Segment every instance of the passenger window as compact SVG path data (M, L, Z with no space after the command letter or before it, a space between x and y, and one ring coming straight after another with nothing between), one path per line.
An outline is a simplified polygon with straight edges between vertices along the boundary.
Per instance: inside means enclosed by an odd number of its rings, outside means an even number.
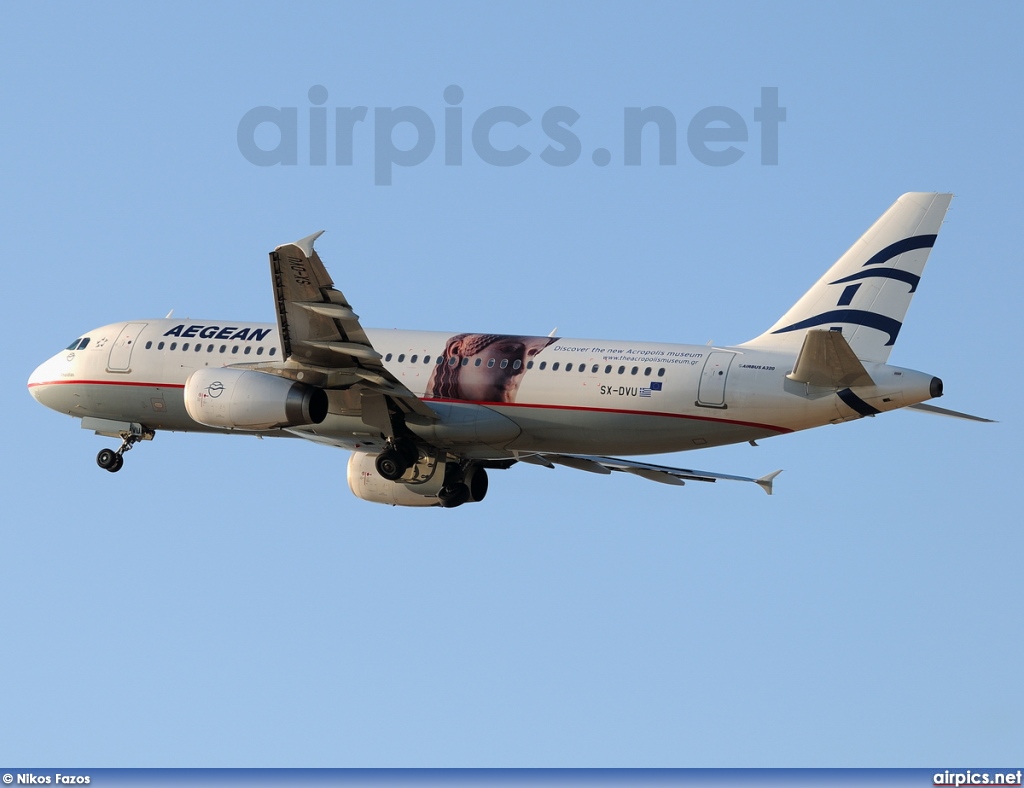
M431 356L427 355L425 357L424 355L423 363L425 364L429 364L430 362Z
M604 370L605 374L610 374L612 369L612 365L607 365Z
M393 356L392 352L385 355L385 362L390 362Z
M397 361L400 363L404 362L405 358L405 354L403 353L398 356Z
M176 342L172 342L170 345L170 350L176 350L177 346L177 344Z
M492 358L488 360L487 364L488 368L493 368L496 361Z
M207 347L207 352L213 352L214 348L214 346L213 344L209 344Z
M248 355L249 354L251 353L251 346L246 346L244 349L244 354Z
M190 343L184 343L181 350L186 351L189 349Z
M567 372L572 371L573 367L573 365L571 362L566 364L566 370Z
M598 373L600 367L596 364L594 364L591 371L593 373Z
M521 360L517 359L513 362L513 368L514 370L518 370L521 368L522 364Z
M269 351L269 355L272 356L276 355L276 347L271 347Z
M540 370L544 370L546 367L547 363L546 361L542 361L541 363L540 361L539 368Z
M152 348L152 341L147 341L145 348L147 350ZM74 349L74 346L68 348L69 350Z
M644 375L649 377L651 374L652 370L650 367L646 367L644 371Z
M164 348L164 341L163 343L162 341L158 343L157 348L159 350L163 350Z
M237 355L238 353L239 348L236 344L236 346L233 346L232 351L231 351L233 355Z
M462 358L461 362L461 366L466 367L464 366L468 366L469 360L468 358Z
M196 352L200 352L202 349L202 345L198 343L195 346L195 350Z
M418 357L417 355L413 355L410 359L410 363L413 364L417 362Z
M631 370L631 375L636 375L638 372L638 367L634 366Z
M552 365L552 370L556 372L559 368L560 364L560 362L554 362Z
M442 365L443 361L443 356L438 356L435 363L438 365Z
M225 353L226 349L226 345L221 345L219 351L221 353Z
M526 367L528 370L533 368L534 364L534 363L531 359L529 362L528 360Z
M581 373L586 371L586 365L581 363L579 366L579 370Z
M658 373L657 372L658 377L663 377L665 373L665 368L659 368Z
M624 373L625 369L625 367L620 365L617 371L618 374L621 375Z
M474 366L479 367L482 363L482 359L478 357L479 358L476 358L474 362Z
M503 369L507 368L508 364L508 359L502 359L500 363L500 368Z
M257 355L262 355L264 348L261 346L257 348Z
M449 360L448 365L451 367L455 367L458 363L458 358L454 356L452 356Z

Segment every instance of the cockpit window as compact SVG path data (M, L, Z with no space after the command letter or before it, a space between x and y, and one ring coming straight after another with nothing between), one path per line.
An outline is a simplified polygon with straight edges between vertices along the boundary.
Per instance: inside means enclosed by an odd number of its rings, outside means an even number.
M90 339L88 338L83 338L79 344L77 349L82 350L86 348L89 343Z
M71 351L76 350L78 345L82 338L77 338L65 349Z

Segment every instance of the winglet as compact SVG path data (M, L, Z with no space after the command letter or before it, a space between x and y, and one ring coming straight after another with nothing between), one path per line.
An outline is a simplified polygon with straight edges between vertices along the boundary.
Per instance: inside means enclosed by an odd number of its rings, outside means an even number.
M293 245L299 248L307 257L311 256L313 249L313 244L325 231L321 230L292 243L288 244L283 244L275 248L275 252L285 246Z
M754 480L768 495L773 495L773 480L783 471L781 469Z

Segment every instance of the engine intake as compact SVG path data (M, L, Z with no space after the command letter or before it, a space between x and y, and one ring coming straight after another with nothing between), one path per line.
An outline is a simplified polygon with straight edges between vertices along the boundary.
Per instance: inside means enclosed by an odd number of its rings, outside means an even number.
M225 368L205 368L196 371L187 379L184 389L185 407L190 417L198 423L211 427L257 431L318 424L325 420L328 410L328 397L322 389L259 371Z

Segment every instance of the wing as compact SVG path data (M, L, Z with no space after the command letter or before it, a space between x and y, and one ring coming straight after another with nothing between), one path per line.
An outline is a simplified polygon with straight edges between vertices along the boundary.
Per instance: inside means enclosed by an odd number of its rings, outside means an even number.
M543 465L552 469L555 464L595 473L609 474L615 471L628 473L661 483L682 486L687 481L715 482L721 480L752 482L758 485L770 496L773 491L773 480L783 471L779 470L758 478L747 477L689 469L684 469L600 456L551 454L541 453L528 455L518 455L517 459L528 463Z
M269 255L279 331L282 340L285 365L275 370L266 370L328 389L351 391L350 408L362 412L364 421L387 432L389 428L388 401L394 403L405 415L433 421L437 416L383 366L380 355L372 346L354 311L342 292L337 289L313 246L321 231L295 242L279 246Z

